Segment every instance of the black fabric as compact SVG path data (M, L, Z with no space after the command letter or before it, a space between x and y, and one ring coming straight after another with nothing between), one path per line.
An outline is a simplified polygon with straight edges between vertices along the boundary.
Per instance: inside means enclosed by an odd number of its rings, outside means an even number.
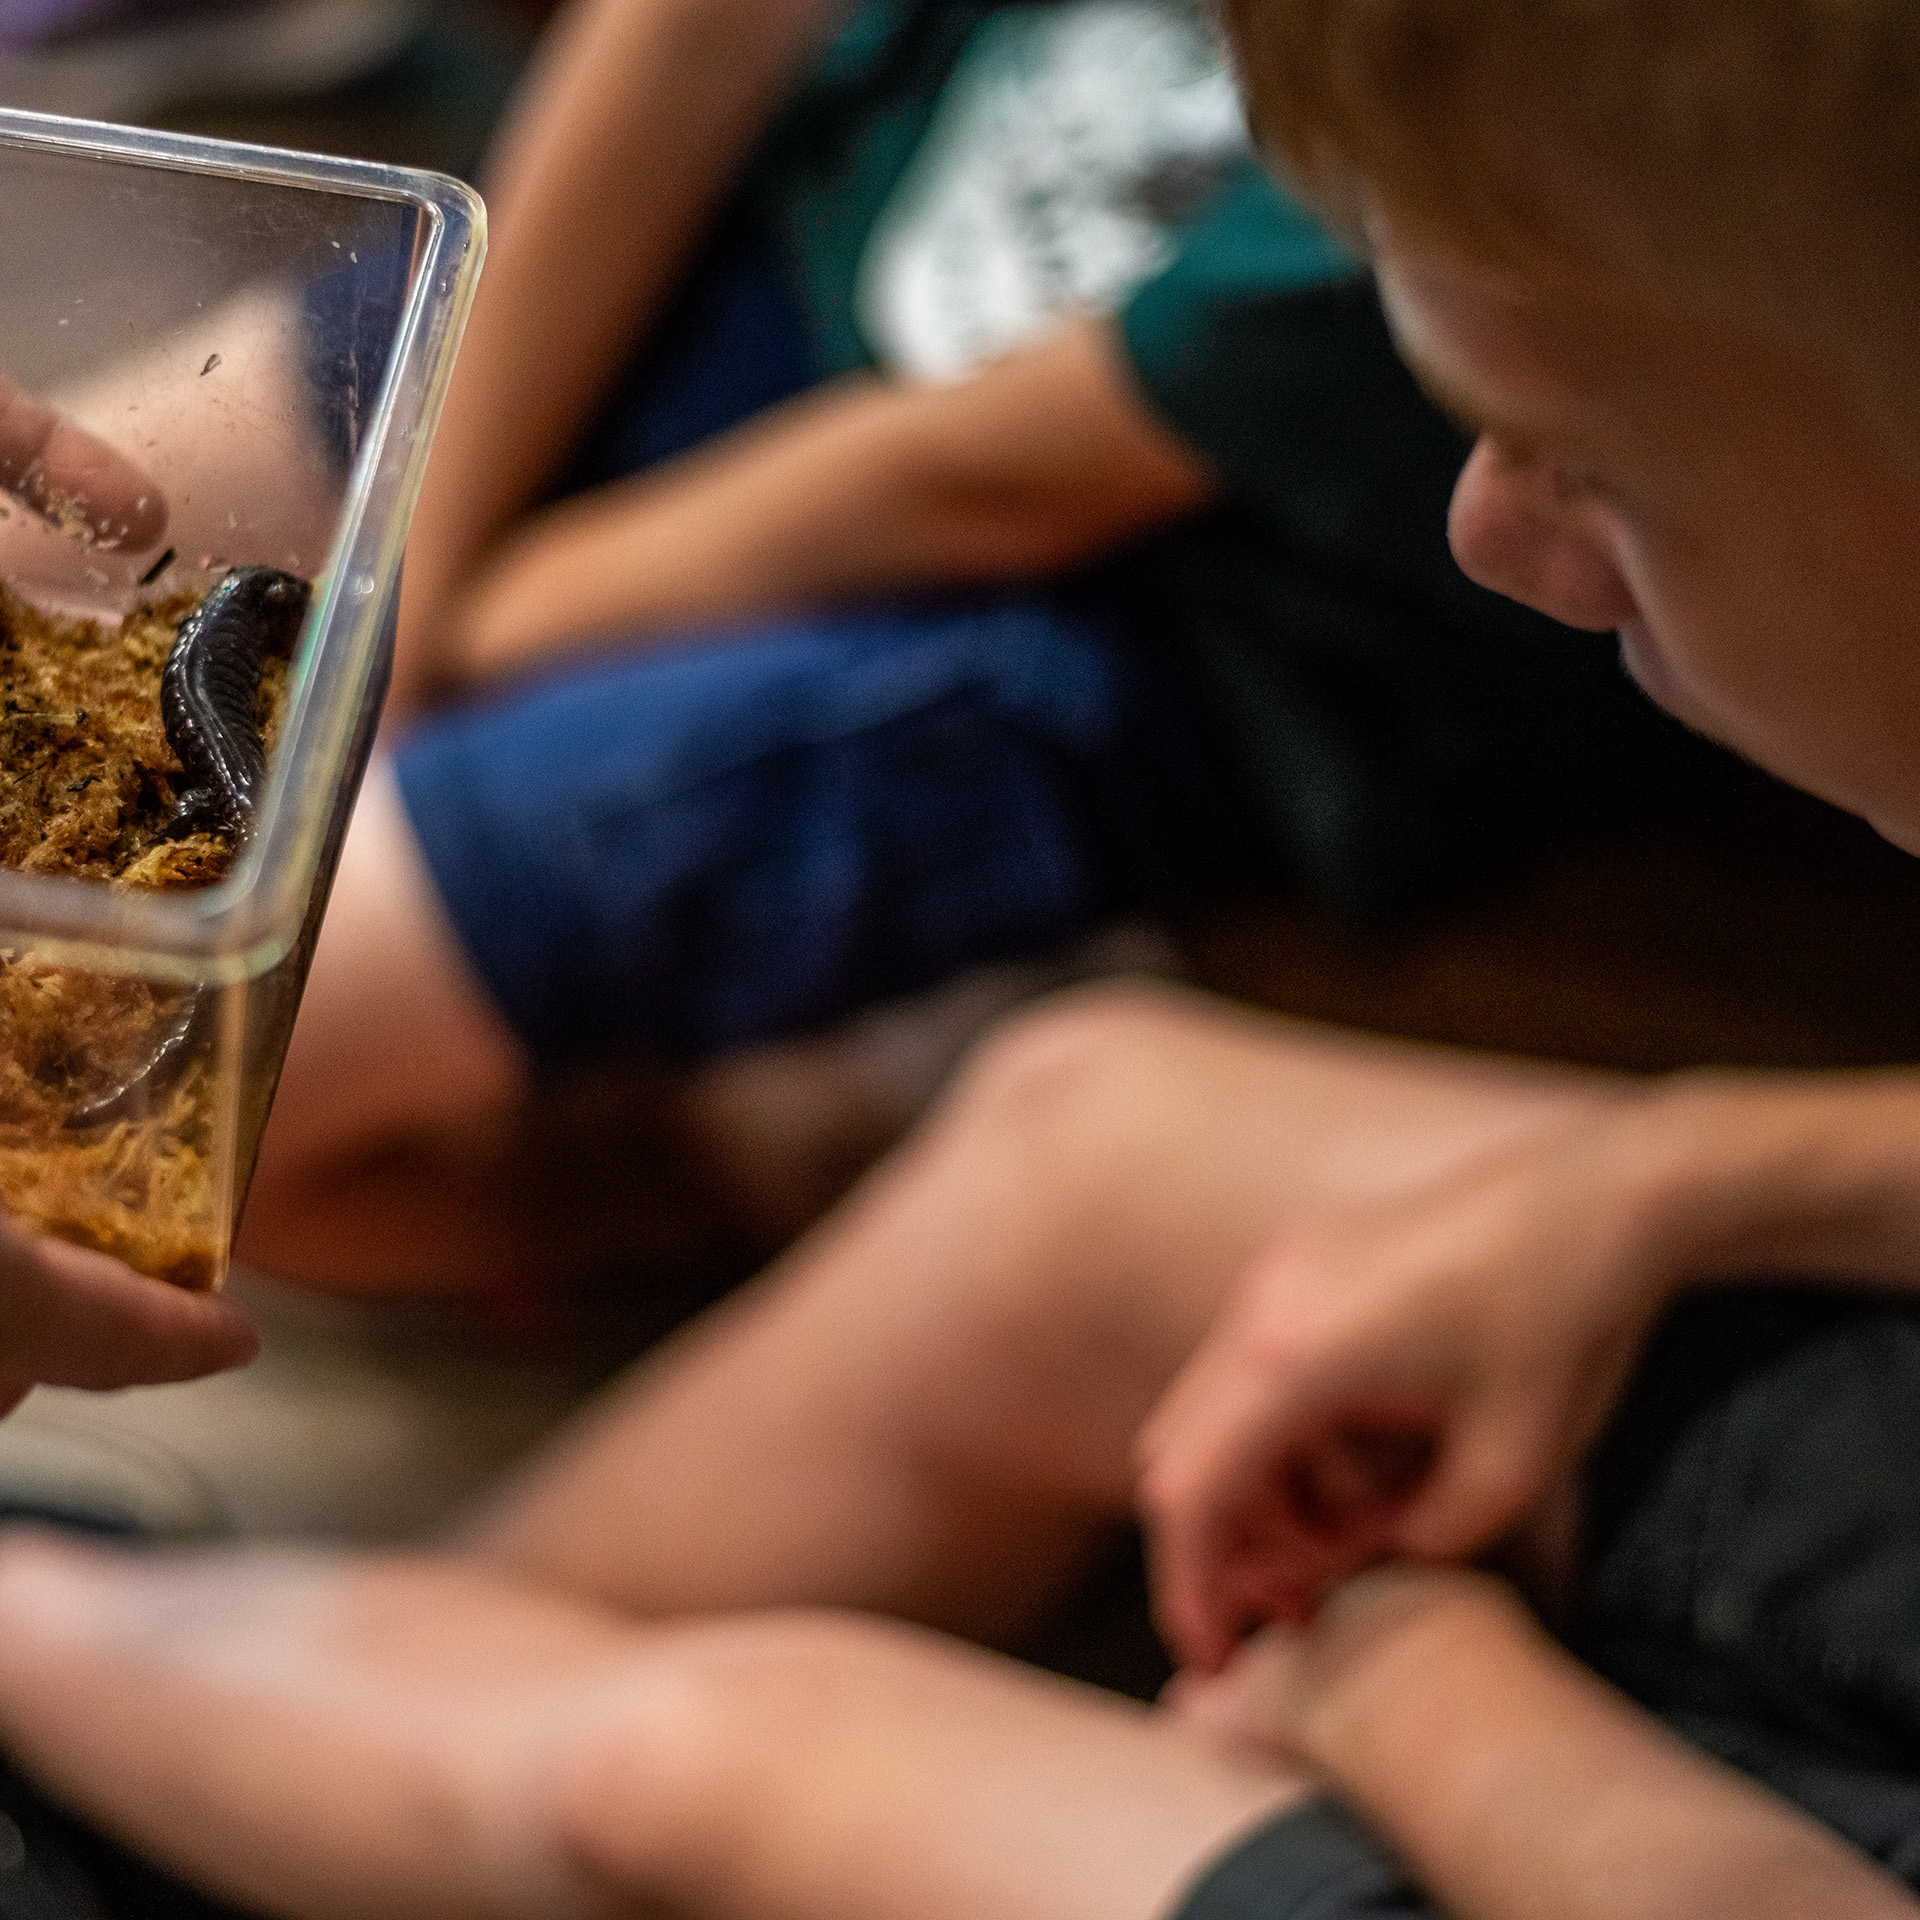
M0 1920L106 1920L106 1911L95 1896L90 1875L74 1849L70 1824L4 1763L0 1761Z
M69 1817L0 1758L0 1920L247 1920L246 1916L170 1878Z
M1426 1920L1434 1911L1388 1853L1338 1803L1321 1799L1307 1802L1262 1825L1210 1869L1188 1895L1174 1920Z
M1187 658L1218 719L1282 875L1350 923L1383 927L1500 875L1556 839L1744 801L1757 776L1661 712L1626 676L1614 637L1576 632L1475 585L1460 571L1447 542L1448 504L1470 443L1424 396L1396 353L1370 276L1358 275L1308 288L1257 291L1215 304L1182 354L1158 364L1146 397L1227 479L1230 504L1143 543L1103 571L1126 584L1141 617Z
M1692 1297L1664 1321L1588 1470L1586 1551L1568 1643L1573 1651L1684 1737L1805 1809L1920 1890L1920 1306L1817 1289L1742 1288ZM1244 1840L1200 1880L1175 1920L1351 1920L1432 1913L1386 1850L1332 1803L1316 1802L1282 1815Z
M1901 1302L1841 1303L1818 1293L1778 1295L1759 1290L1693 1301L1665 1326L1595 1467L1590 1561L1570 1642L1582 1657L1696 1743L1806 1808L1911 1883L1920 1886L1920 1310Z

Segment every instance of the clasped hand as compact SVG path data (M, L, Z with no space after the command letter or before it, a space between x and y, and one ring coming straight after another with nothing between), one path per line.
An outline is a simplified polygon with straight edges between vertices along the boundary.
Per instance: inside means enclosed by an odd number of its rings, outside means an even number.
M1257 1261L1213 1330L1162 1400L1139 1440L1140 1485L1162 1627L1184 1667L1217 1673L1246 1633L1268 1622L1304 1624L1336 1584L1384 1560L1465 1561L1504 1536L1575 1461L1610 1409L1672 1277L1651 1238L1647 1192L1631 1147L1639 1096L1627 1095L1389 1203L1301 1221Z

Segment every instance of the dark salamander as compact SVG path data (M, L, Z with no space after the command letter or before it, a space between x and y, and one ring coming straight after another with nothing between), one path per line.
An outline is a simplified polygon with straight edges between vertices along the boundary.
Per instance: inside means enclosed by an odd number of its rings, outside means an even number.
M239 844L251 830L265 778L265 752L255 713L263 657L269 649L286 652L306 615L311 590L305 579L268 567L250 567L230 572L180 624L161 679L160 700L165 733L191 784L178 801L169 830L176 835L206 828L226 828Z
M255 713L262 665L268 651L289 652L311 601L309 582L271 567L250 567L230 572L180 623L162 675L160 701L164 732L190 783L173 809L168 831L175 836L203 829L229 831L238 849L253 828L266 773L265 749ZM121 1084L68 1115L65 1127L78 1130L126 1117L135 1103L168 1085L193 1052L200 996L190 989L137 1070Z

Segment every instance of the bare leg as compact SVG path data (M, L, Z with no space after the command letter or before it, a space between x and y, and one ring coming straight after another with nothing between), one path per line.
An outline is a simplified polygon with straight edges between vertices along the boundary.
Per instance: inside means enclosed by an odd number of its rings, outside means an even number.
M530 1077L524 1052L469 967L419 850L390 762L381 756L371 765L345 846L282 1082L282 1102L270 1137L279 1159L323 1158L349 1144L458 1118L480 1107L502 1107L523 1093Z
M1607 1095L1607 1079L1314 1030L1170 992L1104 988L1068 996L1002 1030L919 1135L764 1279L647 1363L530 1470L469 1536L474 1549L562 1587L654 1615L800 1602L868 1608L1007 1643L1075 1576L1092 1546L1130 1507L1133 1434L1251 1255L1299 1210L1391 1192Z
M523 1050L470 971L421 858L389 763L376 758L350 828L249 1202L240 1257L294 1279L367 1274L380 1281L425 1259L487 1258L484 1215L463 1233L457 1179L451 1204L438 1205L434 1180L413 1180L436 1143L451 1174L463 1156L484 1159L486 1139L506 1127L532 1076Z
M729 1057L697 1071L672 1074L622 1062L538 1083L526 1051L471 970L421 853L389 763L376 758L351 827L245 1217L239 1257L278 1276L345 1293L483 1294L504 1288L542 1292L596 1273L739 1276L806 1227L910 1124L929 1090L878 1082L858 1038L812 1037Z
M23 1764L81 1811L173 1868L229 1897L303 1920L527 1920L664 1913L707 1920L1150 1920L1238 1832L1306 1790L1286 1773L1228 1757L1175 1720L906 1627L801 1613L651 1629L476 1569L416 1560L346 1562L285 1555L137 1557L17 1539L0 1551L0 1736Z

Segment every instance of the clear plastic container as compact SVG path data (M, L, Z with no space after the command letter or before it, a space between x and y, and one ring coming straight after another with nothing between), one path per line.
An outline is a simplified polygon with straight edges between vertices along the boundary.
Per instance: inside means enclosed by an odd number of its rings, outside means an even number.
M228 566L268 564L312 579L313 601L292 659L281 729L257 822L226 878L204 889L161 892L0 869L0 1204L27 1223L187 1286L217 1286L224 1270L347 821L367 758L390 660L401 553L431 436L483 254L484 212L467 187L435 175L0 111L0 366L135 462L163 491L171 518L163 539L140 553L83 545L0 497L0 581L35 607L116 623L135 606L208 585ZM163 1070L140 1074L167 1033L180 1036Z

